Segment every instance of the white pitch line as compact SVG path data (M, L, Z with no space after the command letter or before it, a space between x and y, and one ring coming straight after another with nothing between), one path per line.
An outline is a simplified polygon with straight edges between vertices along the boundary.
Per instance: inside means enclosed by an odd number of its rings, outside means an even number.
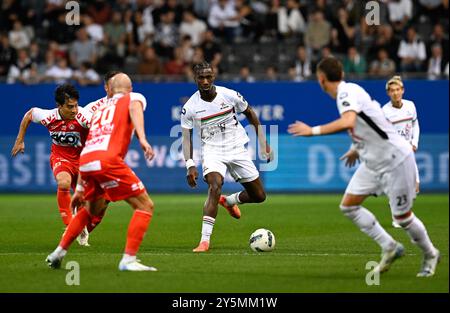
M370 253L365 254L359 253L283 253L273 252L269 254L271 255L278 256L288 256L311 257L326 257L341 256L345 257L362 256L377 256L380 254ZM269 255L268 253L215 253L203 253L200 255L214 256L254 256ZM199 255L191 252L181 253L161 253L143 252L138 255L153 256L188 256ZM86 252L69 252L68 257L72 256L113 255L122 255L122 253L118 253ZM28 255L45 255L49 253L37 252L33 253L31 252L5 252L0 254L0 256ZM415 253L405 254L408 256L415 256L419 255Z

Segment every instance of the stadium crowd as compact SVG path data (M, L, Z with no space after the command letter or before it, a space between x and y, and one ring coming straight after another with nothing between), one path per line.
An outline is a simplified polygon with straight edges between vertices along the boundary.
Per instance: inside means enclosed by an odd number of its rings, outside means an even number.
M101 84L100 75L112 69L120 69L130 74L135 80L164 81L193 81L192 65L207 60L224 80L252 82L256 80L276 81L281 80L303 81L314 74L315 64L324 56L335 55L343 61L346 73L382 79L396 73L411 75L421 73L430 80L449 76L448 26L448 0L377 0L378 5L375 26L368 23L370 10L366 9L366 4L372 5L374 1L340 0L153 0L108 0L76 1L80 8L79 20L65 0L2 0L0 14L0 81L26 84L74 81L81 85Z

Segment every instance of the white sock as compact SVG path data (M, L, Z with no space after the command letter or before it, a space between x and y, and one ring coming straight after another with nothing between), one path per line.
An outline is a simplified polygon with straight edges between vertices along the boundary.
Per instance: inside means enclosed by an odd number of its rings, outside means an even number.
M392 250L395 246L396 242L384 229L379 223L374 215L369 211L365 208L361 206L349 206L351 207L340 206L341 210L359 229L370 237L378 243L383 250Z
M426 229L422 221L415 216L413 216L412 221L406 226L404 228L410 237L412 242L418 246L423 251L426 256L435 256L437 249L433 245L430 239Z
M242 203L239 199L239 194L242 192L238 192L233 194L232 194L226 197L226 201L228 205L232 206L233 205Z
M54 254L61 258L62 258L66 255L67 251L67 250L64 249L60 246L58 246L53 253Z
M122 258L121 262L124 261L122 262L128 263L136 261L136 256L132 256L127 254L124 254Z
M205 241L209 242L213 229L215 221L215 218L213 218L209 216L203 216L202 231L201 241Z

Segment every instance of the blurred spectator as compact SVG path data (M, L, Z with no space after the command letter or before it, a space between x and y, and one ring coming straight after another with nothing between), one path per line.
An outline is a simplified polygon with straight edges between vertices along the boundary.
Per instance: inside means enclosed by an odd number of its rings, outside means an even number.
M122 21L122 12L113 12L111 21L104 25L104 43L109 49L113 51L113 54L119 55L121 50L123 52L126 39L126 33L127 35L126 25Z
M91 16L87 15L89 14L84 14L81 19L84 26L89 36L94 42L98 43L103 41L104 37L104 31L102 25L95 23Z
M210 0L193 0L193 11L200 17L204 20L206 20L208 16L210 8Z
M356 48L356 47L353 46L348 49L347 57L344 60L343 64L345 73L348 73L361 74L366 72L366 69L367 65L364 57L360 54Z
M10 45L8 36L4 34L0 34L0 76L6 76L9 71L10 67L16 60L17 55L16 54L16 50L12 47Z
M24 11L21 5L21 1L15 0L8 0L0 2L0 31L8 31L12 29L14 22L18 20L24 16Z
M330 36L331 28L330 23L324 20L324 14L320 11L315 11L312 15L310 20L308 23L305 38L305 42L308 48L312 50L314 55L316 55L322 47L329 44L330 40Z
M289 69L289 75L291 79L298 82L304 80L309 77L312 73L312 65L306 49L304 46L299 46L297 49L296 56L295 60Z
M437 23L439 18L439 11L442 1L443 0L418 0L418 6L417 11L419 14L417 15L426 15L433 24ZM420 21L420 16L418 16L418 21Z
M146 47L143 53L143 57L141 61L138 65L138 68L137 73L141 75L160 75L164 74L164 72L162 64L159 58L156 53L154 48L150 47Z
M239 71L239 76L236 80L236 82L243 82L252 83L256 81L256 80L252 74L251 73L251 68L247 65L245 65L241 67Z
M47 80L54 83L58 84L62 84L67 82L71 79L73 75L73 71L68 65L67 59L63 58L59 58L56 63L56 65L53 65L50 69L49 68L45 74Z
M145 21L143 13L137 10L134 14L135 29L136 39L137 39L136 43L139 45L151 45L153 36L154 36L155 30L154 25Z
M164 6L163 4L162 10L167 12L168 11L172 11L174 14L174 18L173 20L176 25L179 26L182 20L183 16L183 6L176 0L166 0Z
M176 47L178 40L178 29L174 22L174 18L175 16L173 11L167 11L161 15L161 22L157 25L155 33L155 44L156 50L158 54L163 57L168 58L172 57L174 47Z
M17 53L17 60L14 64L10 66L8 73L7 79L7 83L15 83L18 79L20 82L20 79L23 74L25 70L30 68L32 64L27 52L25 49L20 49Z
M308 15L312 15L313 12L319 11L323 12L324 16L324 18L328 21L332 21L334 17L335 13L335 7L334 3L328 0L316 0L312 1L308 1L308 4L307 9Z
M66 11L62 10L64 11L60 12L54 20L50 20L50 25L47 32L49 40L55 41L59 44L64 45L71 43L75 38L75 32L79 27L72 25L68 25L66 22Z
M381 48L378 52L378 55L377 59L371 62L369 72L372 75L387 77L387 76L391 76L395 73L396 69L395 62L391 59L389 57L388 53L385 49Z
M28 69L24 70L24 71L19 79L22 83L27 85L36 84L40 83L42 80L42 76L39 74L37 65L33 62L32 64Z
M431 55L431 47L436 44L440 45L442 49L444 62L445 64L448 60L449 56L449 45L448 34L445 33L444 28L442 24L436 24L433 28L433 33L432 33L428 42L427 45L428 46L427 55Z
M337 13L338 17L333 26L331 34L331 43L332 50L338 53L345 53L350 46L354 45L355 41L355 35L356 31L354 22L350 19L348 13L344 7L339 8Z
M183 15L183 20L180 26L180 36L188 35L191 37L193 46L196 46L200 44L202 39L203 34L207 29L206 23L201 20L197 19L191 11L185 11Z
M44 56L40 48L38 43L36 41L32 41L29 47L29 56L31 60L32 63L34 63L38 64L44 62Z
M422 70L423 61L425 61L426 57L426 51L424 43L418 37L414 27L409 27L407 31L406 38L401 41L399 46L398 55L401 60L401 72L417 72Z
M408 23L412 17L413 11L413 4L411 0L390 0L388 3L389 19L395 31L400 33Z
M276 66L271 65L266 68L264 80L266 81L273 82L277 82L279 79L278 74L278 70Z
M87 12L93 19L95 23L102 25L106 24L111 18L111 6L108 4L106 0L93 0L95 1L90 1L90 3L87 8Z
M274 37L281 38L281 34L279 33L278 20L278 13L281 7L280 0L271 0L269 10L266 16L266 20L265 25L266 34L270 37Z
M38 67L37 68L39 75L44 76L47 71L55 65L56 59L56 58L53 52L49 50L48 49L45 53L45 62L41 63L38 63Z
M431 57L428 62L427 71L429 80L430 79L437 79L441 77L442 74L444 76L446 63L443 57L443 52L442 47L438 44L434 44L431 49Z
M215 37L212 31L210 30L209 30L204 33L204 38L201 47L203 51L205 60L209 63L214 57L214 55L221 52L221 48L219 44L216 42Z
M250 4L250 1L246 0L236 0L235 3L236 7L239 17L239 22L241 34L240 35L245 38L250 39L254 42L258 42L264 31L263 26L258 19L256 14Z
M93 69L92 64L86 61L82 62L80 68L74 71L73 75L73 79L80 85L82 86L91 85L97 85L101 83L101 79L98 73Z
M173 57L171 60L166 63L164 67L166 76L167 75L177 75L182 76L180 75L185 75L185 70L186 64L183 59L182 51L180 47L176 47L174 50Z
M89 39L87 32L85 28L80 28L77 33L77 39L72 43L70 51L70 58L72 66L76 68L83 62L86 61L91 62L93 65L96 61L97 57L97 51L95 43Z
M397 67L399 62L398 51L399 44L398 40L394 37L393 28L389 25L381 25L377 27L377 34L376 39L374 43L369 50L369 59L376 59L379 50L382 49L386 50L390 58L394 61Z
M191 64L193 65L201 63L206 60L205 59L203 50L201 47L198 47L194 48L194 53L193 55ZM211 64L211 63L214 58L212 59L211 59L209 63ZM215 55L220 55L220 53L216 53Z
M209 26L213 29L214 34L218 37L226 39L227 43L232 43L236 35L239 24L239 16L237 11L232 0L218 0L218 2L213 4L208 17L208 22Z
M287 0L286 7L282 6L278 11L278 28L279 32L284 36L288 36L301 34L302 36L305 31L306 27L306 23L304 18L299 9L299 4L298 0Z
M449 79L449 62L447 62L444 73L447 79Z
M27 33L23 27L22 22L18 20L16 20L13 25L13 29L10 31L8 35L10 44L15 50L26 48L30 45L30 39Z
M191 63L193 57L194 51L193 44L192 46L192 41L190 36L186 35L187 36L183 36L179 47L180 47L184 62L187 63Z

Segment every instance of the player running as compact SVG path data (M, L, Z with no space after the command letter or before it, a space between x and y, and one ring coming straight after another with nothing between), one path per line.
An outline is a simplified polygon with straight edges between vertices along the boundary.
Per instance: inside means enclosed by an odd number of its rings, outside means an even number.
M433 276L441 254L433 245L427 233L425 226L412 212L413 200L416 196L415 189L416 176L414 155L410 145L398 134L392 124L385 118L382 110L377 102L359 85L343 81L344 74L342 64L336 58L324 58L317 66L317 73L318 81L322 89L337 101L337 106L341 117L333 122L323 125L311 127L299 121L289 126L288 132L295 136L307 136L331 134L344 130L348 130L353 142L351 149L341 158L346 160L346 165L353 166L359 156L362 162L354 174L348 185L340 206L343 213L358 226L360 230L377 242L382 249L382 257L380 262L374 270L381 273L387 271L393 262L404 254L404 249L402 245L391 237L379 223L373 214L361 205L369 195L385 193L388 197L393 216L423 253L424 259L417 277L426 277Z
M385 116L394 126L397 131L411 146L414 152L417 152L419 140L420 131L416 108L413 101L403 99L404 89L403 83L400 76L394 76L386 83L386 90L391 100L382 107ZM416 163L416 193L419 193L420 187L420 182L418 169ZM397 228L402 227L393 220L393 226Z
M51 110L47 110L35 107L29 110L24 116L21 122L17 138L11 152L13 157L20 153L24 153L25 149L25 145L24 140L26 132L31 122L39 123L46 127L49 131L52 142L50 158L50 163L57 185L57 200L59 211L63 222L67 227L72 219L73 215L70 206L71 197L70 192L70 187L74 191L77 180L78 172L79 157L88 133L90 114L86 111L78 107L79 94L75 87L70 84L64 84L57 87L55 91L55 99L57 108ZM78 239L79 244L83 246L89 246L88 241L88 229L85 228Z
M260 129L260 123L257 116L244 98L237 91L214 85L215 76L212 68L206 61L194 67L195 80L199 90L192 95L182 108L181 121L183 141L183 152L186 162L188 184L193 188L197 185L198 174L193 157L192 133L194 128L199 129L201 139L203 176L208 186L208 197L203 209L202 232L200 243L193 251L198 252L205 252L209 250L210 240L218 210L218 204L222 205L232 217L239 219L241 214L237 204L246 203L262 203L266 197L264 189L257 170L245 146L249 139L244 129L237 119L236 113L243 113L250 123L254 126L259 139L262 151L266 151L266 156L270 161L273 156L264 134ZM244 190L228 196L221 195L221 190L227 170L237 182L242 184Z
M62 260L73 241L94 216L101 215L106 205L105 201L116 201L125 200L132 208L134 212L129 225L125 250L123 257L119 264L119 270L126 271L156 271L156 268L143 265L136 259L136 255L152 217L154 205L141 181L124 161L134 131L145 154L146 159L151 160L154 155L152 148L146 139L143 112L146 106L146 100L142 95L130 93L132 89L131 79L125 74L121 73L114 76L110 81L110 85L113 97L104 102L93 115L88 137L80 158L80 177L79 182L84 185L77 185L76 191L72 199L72 206L80 205L84 198L87 202L86 209L80 210L69 225L65 234L57 247L46 259L47 264L53 268L59 268Z

